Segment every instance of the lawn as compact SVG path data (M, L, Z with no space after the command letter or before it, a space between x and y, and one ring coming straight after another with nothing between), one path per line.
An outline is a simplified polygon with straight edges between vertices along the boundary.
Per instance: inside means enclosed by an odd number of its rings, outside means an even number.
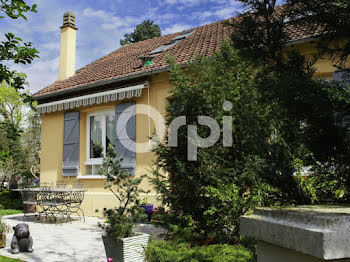
M22 260L19 260L5 257L1 256L0 257L0 262L22 262Z
M0 218L1 216L12 215L22 213L24 212L22 210L12 209L0 209Z

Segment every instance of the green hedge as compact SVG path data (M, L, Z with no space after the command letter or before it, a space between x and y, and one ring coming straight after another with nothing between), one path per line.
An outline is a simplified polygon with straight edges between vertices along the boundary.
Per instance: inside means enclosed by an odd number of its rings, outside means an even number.
M177 244L172 242L160 241L151 241L148 245L146 249L146 261L149 262L249 262L253 261L253 256L252 252L242 246L219 245L201 246L190 248L188 244L180 243L182 244Z
M0 190L0 209L8 209L23 210L23 204L21 198L21 196L19 192L15 192L11 191L11 192L4 190Z

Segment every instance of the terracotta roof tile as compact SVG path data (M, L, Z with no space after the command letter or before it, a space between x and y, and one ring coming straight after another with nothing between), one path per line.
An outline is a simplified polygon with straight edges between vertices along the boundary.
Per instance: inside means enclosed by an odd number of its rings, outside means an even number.
M76 88L112 79L116 79L162 69L167 67L165 55L168 53L172 55L177 63L182 64L189 62L194 59L199 55L207 56L211 56L215 50L219 50L221 44L224 40L229 38L230 32L230 28L225 26L222 21L194 28L195 33L182 40L178 41L176 45L162 53L155 55L154 64L148 67L143 67L141 62L138 57L144 54L148 54L156 48L168 42L176 36L184 32L154 38L125 46L80 69L76 73L74 76L62 81L57 81L36 93L34 97L39 98L44 95L51 94L58 94L62 91ZM289 25L288 30L291 40L305 38L311 36L306 27L301 26ZM280 8L276 10L280 13Z

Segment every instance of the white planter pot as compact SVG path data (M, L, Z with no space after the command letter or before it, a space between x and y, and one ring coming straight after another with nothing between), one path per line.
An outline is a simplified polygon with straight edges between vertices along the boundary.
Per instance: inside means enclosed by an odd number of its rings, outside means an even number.
M103 236L104 245L106 250L107 258L109 257L113 258L113 262L145 262L144 255L144 251L148 243L149 238L149 234L140 233L136 233L136 236L124 238L119 241L114 240L107 236Z

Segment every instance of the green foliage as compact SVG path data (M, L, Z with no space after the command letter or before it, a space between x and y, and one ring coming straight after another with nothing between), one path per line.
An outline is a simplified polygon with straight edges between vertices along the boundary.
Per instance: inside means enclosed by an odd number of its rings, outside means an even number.
M123 46L127 44L134 43L152 38L161 36L161 32L160 27L150 20L145 20L140 24L136 26L136 28L133 33L127 34L124 35L124 39L120 39L120 44Z
M24 88L26 84L25 75L10 69L10 65L22 64L26 65L31 63L38 55L38 51L29 43L25 42L20 38L9 32L5 35L4 39L0 44L0 139L0 167L5 176L1 177L1 187L5 180L9 181L10 188L23 173L29 174L34 173L29 170L34 166L38 166L39 150L37 153L26 151L22 144L28 145L30 143L23 143L24 140L22 136L23 132L24 111L25 103L30 100L30 94L25 92L19 93L18 91ZM36 12L36 5L28 5L22 0L0 0L0 12L4 13L8 18L15 19L22 18L26 20L25 14L29 12ZM30 146L34 146L33 150L38 148L33 142ZM0 18L5 18L5 16L0 16Z
M0 43L0 82L12 80L12 85L16 90L23 89L25 82L23 78L17 75L16 70L10 70L8 66L11 61L15 64L30 64L32 60L38 57L38 51L34 48L30 42L24 42L21 38L17 37L12 33L8 33L4 35L6 39ZM25 13L30 12L37 12L35 4L31 6L27 5L24 0L0 0L0 12L2 12L12 19L22 18L26 20ZM4 16L0 16L0 18L4 18Z
M22 0L1 0L0 3L0 10L6 13L7 16L13 19L22 18L26 20L27 20L26 15L25 17L24 13L29 12L37 12L36 8L37 6L36 4L29 6ZM0 18L4 18L3 16Z
M253 261L253 254L248 250L242 246L216 245L206 246L202 246L191 248L188 244L184 243L180 243L159 241L151 241L148 245L146 251L146 262L182 262L186 261L197 262L203 261L220 262L246 262Z
M24 103L23 93L21 93L12 86L13 81L8 82L4 81L0 84L0 143L0 167L5 174L5 176L1 178L1 184L6 180L9 182L10 186L19 178L25 175L30 179L37 172L39 164L40 142L40 117L33 111L29 109L28 103ZM25 80L25 74L21 75L17 74ZM31 94L27 93L25 94L29 96Z
M145 220L144 210L139 207L138 203L139 193L146 192L138 187L142 181L144 176L136 178L131 175L129 171L121 167L121 163L124 159L118 159L113 146L109 145L106 156L104 157L102 166L99 171L99 175L106 176L105 188L111 191L118 201L118 207L114 210L108 210L106 213L109 224L106 226L102 226L106 229L107 234L117 240L121 238L132 236L132 228L136 221Z
M23 209L23 205L20 194L21 193L17 192L3 190L1 191L0 192L0 199L1 209L14 210L21 210Z
M24 110L25 106L23 99L22 94L17 91L13 85L13 81L5 81L5 80L0 83L0 120L9 122L13 126L17 129L20 129L22 124L23 124L22 120L24 120L25 114ZM25 74L16 74L24 80L25 80L26 76Z
M240 241L239 232L239 217L261 203L267 187L260 178L267 168L266 161L269 157L271 124L268 118L270 107L259 103L261 99L254 81L254 72L249 64L240 58L235 50L225 45L222 52L214 55L212 59L199 59L184 70L173 64L171 75L172 92L171 101L167 109L168 113L168 124L177 117L186 116L188 125L178 129L178 147L171 148L164 144L155 149L157 159L158 169L154 171L154 176L151 180L156 189L160 193L163 204L169 208L167 224L174 225L169 227L175 238L179 237L196 244L221 243L233 243ZM210 116L217 121L222 132L224 123L223 117L232 117L232 146L224 148L222 135L214 146L207 148L198 148L198 161L187 161L187 155L188 142L187 137L187 128L189 124L197 126L199 136L208 137L210 131L204 126L198 124L197 119L199 115ZM282 195L287 194L294 194L299 191L290 189L296 187L295 181L291 176L284 181L289 186L289 190L278 192ZM223 110L224 101L231 101L232 109L228 111Z
M350 57L350 43L349 39L350 35L350 22L348 18L348 15L350 11L350 4L349 0L286 0L290 7L287 15L292 19L291 23L307 25L310 31L318 35L323 34L323 40L316 43L321 56L327 55L329 57L333 60L335 66L344 69L348 69L347 62Z
M40 171L40 162L41 140L41 116L32 110L28 113L26 121L27 125L22 135L22 141L23 151L25 156L24 161L24 170L23 175L27 174L26 179L27 177L28 182L34 178L39 177Z
M311 78L314 72L312 65L319 57L325 54L324 47L328 47L327 53L338 59L337 66L342 66L342 62L347 61L347 38L348 31L344 30L348 25L347 13L344 1L286 1L291 5L278 17L274 16L273 11L276 1L251 1L242 1L252 8L253 14L246 18L235 22L233 26L241 29L234 33L232 39L239 41L233 44L244 58L252 62L254 69L258 71L254 80L263 99L261 103L271 105L270 118L274 123L275 129L273 142L280 139L280 146L275 150L271 151L271 159L267 165L274 168L278 164L281 173L271 172L266 172L263 178L268 184L288 191L289 186L284 186L285 174L291 174L296 169L293 164L298 158L304 166L309 166L312 176L307 179L297 179L302 192L298 198L293 198L298 203L307 202L320 203L345 202L350 201L349 195L350 177L349 173L350 167L349 125L350 87L339 83L318 80ZM325 36L320 42L323 46L319 46L319 54L310 60L295 51L281 55L281 51L288 41L283 35L285 28L291 23L309 26L309 31L316 30L313 25L323 25ZM250 47L255 45L259 42L264 52L251 52ZM280 26L271 27L271 21L280 21ZM262 39L251 30L259 32L263 31ZM291 18L289 23L282 23L285 17ZM342 44L345 49L340 48L337 43ZM265 57L269 57L268 63L264 61ZM245 47L239 43L244 43Z
M234 32L231 36L233 46L238 50L240 55L245 59L249 59L253 63L264 63L273 67L277 62L277 67L280 60L282 62L282 54L283 48L289 39L284 30L285 25L283 22L285 15L283 12L279 17L274 15L276 0L258 1L260 0L241 0L240 2L244 4L251 11L248 15L245 13L240 14L240 19L233 22L233 23L229 25L233 27Z
M121 163L124 159L118 159L114 147L111 145L108 146L106 157L103 158L103 163L101 168L99 171L99 175L106 176L106 181L105 188L111 191L116 198L119 202L119 206L116 211L121 215L129 211L129 207L133 208L133 205L138 204L139 193L145 193L147 192L139 188L139 186L145 176L138 177L134 177L127 169L121 167Z
M121 215L118 213L111 210L110 210L106 213L108 213L108 225L104 227L108 236L109 236L116 240L121 239L119 238L129 237L133 235L133 231L132 233L134 223L135 223L132 218L125 215Z

